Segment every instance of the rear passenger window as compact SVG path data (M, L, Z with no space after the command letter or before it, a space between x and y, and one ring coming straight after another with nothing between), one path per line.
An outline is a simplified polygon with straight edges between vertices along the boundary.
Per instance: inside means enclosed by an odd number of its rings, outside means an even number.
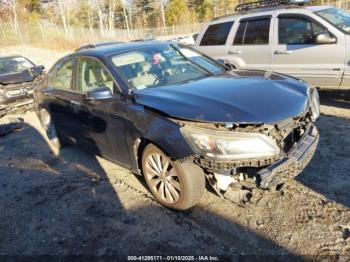
M327 31L327 29L322 27L314 22L311 21L305 18L298 18L286 17L284 18L279 18L279 27L278 31L279 39L279 44L316 44L316 38L318 34L322 33Z
M74 60L69 60L67 61L63 61L57 64L56 67L56 72L54 80L54 86L60 88L70 90L72 87L72 78L73 74Z
M225 45L227 40L228 34L229 34L231 29L234 22L232 21L230 22L222 23L218 24L210 25L204 35L201 41L200 45L203 46L208 46Z
M248 22L241 22L237 31L234 41L234 45L242 45L243 43L244 36L247 23Z
M233 44L236 45L262 45L269 44L270 23L271 19L260 19L258 20L252 20L241 22L236 34L235 39Z

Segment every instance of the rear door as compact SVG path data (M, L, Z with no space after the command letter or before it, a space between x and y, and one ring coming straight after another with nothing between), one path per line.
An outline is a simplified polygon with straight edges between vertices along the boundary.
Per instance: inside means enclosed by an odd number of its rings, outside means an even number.
M53 71L50 75L48 83L48 88L42 92L46 98L47 104L53 121L58 131L64 138L75 141L80 138L77 135L79 130L74 113L72 109L72 103L76 102L79 98L79 94L74 91L74 75L76 62L76 58L70 58L58 62L55 66Z
M272 47L273 37L272 15L264 15L262 16L247 17L240 19L233 41L228 47L227 60L238 68L243 69L272 70Z
M332 28L328 28L316 17L312 17L308 15L299 13L280 13L276 25L276 39L273 60L273 70L279 72L300 78L316 86L329 87L338 87L341 81L341 78L344 71L345 51L345 41L344 36ZM328 32L331 36L336 38L337 42L333 44L318 44L316 41L317 34Z
M204 32L203 36L199 36L198 42L196 46L196 49L211 57L215 59L226 59L227 49L228 37L231 31L234 22L235 21L231 20L216 22L213 24L208 25Z

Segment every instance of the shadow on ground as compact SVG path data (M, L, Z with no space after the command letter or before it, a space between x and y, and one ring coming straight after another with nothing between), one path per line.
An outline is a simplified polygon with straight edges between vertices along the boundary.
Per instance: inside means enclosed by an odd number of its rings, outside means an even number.
M350 208L350 154L350 136L348 135L350 131L350 119L326 115L322 115L318 121L318 125L320 129L320 141L317 152L310 164L303 173L298 176L297 180L306 186L330 199Z
M320 100L322 105L331 106L346 109L350 109L350 90L319 90Z
M275 260L300 259L276 243L257 234L250 229L233 223L220 215L212 213L200 207L194 207L196 214L203 216L210 216L212 220L216 221L215 225L199 226L192 218L192 211L184 212L175 212L158 205L149 195L138 191L128 186L116 178L109 177L94 156L72 147L62 150L58 156L54 156L40 133L33 126L26 125L23 129L0 139L0 255L96 255L100 256L113 255L222 255L231 258L237 255L273 255Z

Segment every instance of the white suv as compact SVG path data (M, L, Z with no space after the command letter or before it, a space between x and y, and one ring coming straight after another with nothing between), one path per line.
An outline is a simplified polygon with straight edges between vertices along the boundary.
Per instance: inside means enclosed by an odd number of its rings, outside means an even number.
M239 5L236 9L236 13L232 15L214 19L206 25L196 39L195 48L216 59L226 61L238 69L254 69L271 70L300 78L317 87L337 89L338 88L350 88L350 14L343 10L328 6L310 6L298 5L304 1L292 0L260 1L248 4Z

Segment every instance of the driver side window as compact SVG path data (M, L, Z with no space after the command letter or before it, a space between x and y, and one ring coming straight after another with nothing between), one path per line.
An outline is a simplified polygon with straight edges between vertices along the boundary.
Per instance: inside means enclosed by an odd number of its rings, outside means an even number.
M114 83L113 79L110 74L100 62L94 59L90 58L80 58L78 63L77 82L77 90L84 93L95 88L104 86L109 88L113 94L114 91Z

